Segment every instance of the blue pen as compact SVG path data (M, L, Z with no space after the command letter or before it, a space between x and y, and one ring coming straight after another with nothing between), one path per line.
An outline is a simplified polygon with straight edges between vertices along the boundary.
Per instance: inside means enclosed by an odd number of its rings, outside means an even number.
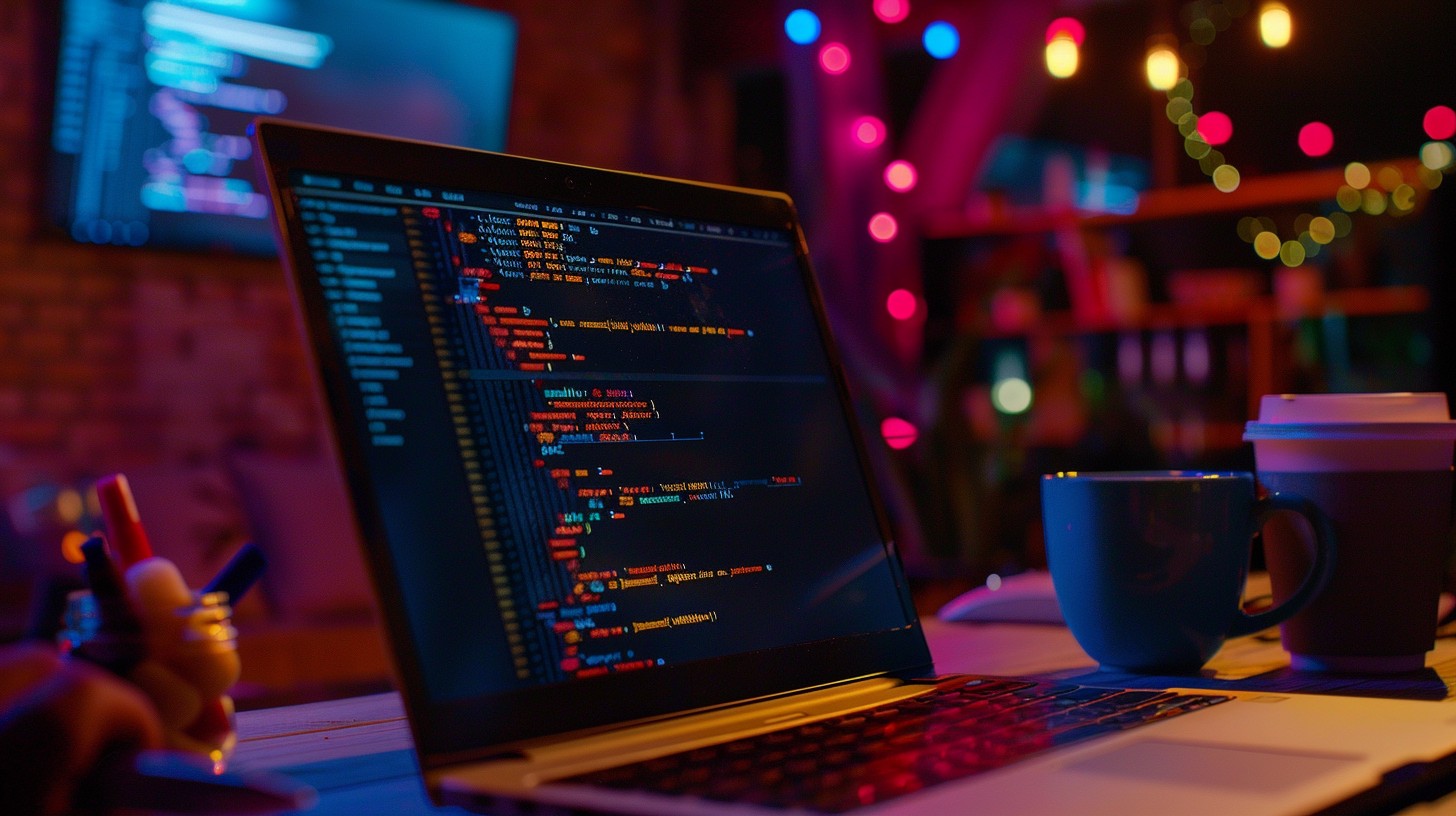
M228 593L229 603L234 604L244 595L259 578L267 565L266 559L259 548L253 542L246 542L230 560L202 589L203 594L222 591Z

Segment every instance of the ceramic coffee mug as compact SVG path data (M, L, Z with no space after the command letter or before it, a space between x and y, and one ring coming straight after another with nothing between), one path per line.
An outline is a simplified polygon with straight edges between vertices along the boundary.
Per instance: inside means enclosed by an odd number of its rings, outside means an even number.
M1068 626L1081 647L1105 668L1138 672L1184 672L1198 670L1229 637L1247 635L1282 622L1309 603L1326 585L1334 562L1334 541L1326 524L1304 497L1287 493L1258 497L1251 472L1154 471L1146 472L1056 473L1042 478L1042 497L1048 562L1056 594ZM1254 534L1275 511L1292 511L1306 517L1316 532L1316 554L1299 588L1278 606L1254 615L1244 613L1241 604Z

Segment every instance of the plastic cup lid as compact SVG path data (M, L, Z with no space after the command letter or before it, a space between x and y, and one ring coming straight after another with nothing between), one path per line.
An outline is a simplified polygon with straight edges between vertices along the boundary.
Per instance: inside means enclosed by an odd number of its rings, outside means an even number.
M1275 424L1356 423L1438 423L1451 420L1445 393L1396 392L1392 393L1315 394L1288 394L1266 395L1261 398L1259 416L1256 425Z

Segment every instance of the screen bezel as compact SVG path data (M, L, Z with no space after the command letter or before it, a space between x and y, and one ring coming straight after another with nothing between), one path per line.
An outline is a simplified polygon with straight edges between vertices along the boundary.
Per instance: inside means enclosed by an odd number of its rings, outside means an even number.
M500 751L503 746L541 736L595 728L788 693L873 676L927 674L932 663L909 593L888 520L872 479L869 457L852 411L842 364L831 341L820 294L809 267L807 250L790 199L782 194L667 179L311 126L263 118L250 128L272 199L276 235L319 380L331 412L334 435L369 568L382 608L422 766L427 769ZM826 355L907 622L900 628L848 637L454 701L428 700L419 654L414 648L382 518L365 464L366 433L353 422L342 352L335 344L320 286L294 264L294 257L306 257L305 237L291 225L292 205L283 192L294 170L389 176L424 185L442 185L603 208L658 210L677 216L790 231Z

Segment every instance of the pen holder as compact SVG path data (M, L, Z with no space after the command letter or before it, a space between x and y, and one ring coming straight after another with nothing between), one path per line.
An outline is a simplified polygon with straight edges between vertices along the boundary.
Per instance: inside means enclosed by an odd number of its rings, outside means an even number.
M168 747L207 756L221 772L236 745L235 710L227 692L240 676L240 663L227 592L192 594L192 603L168 609L155 609L143 617L139 632L114 632L105 627L102 605L89 589L70 593L59 639L63 651L105 666L132 681L146 693L161 716Z

